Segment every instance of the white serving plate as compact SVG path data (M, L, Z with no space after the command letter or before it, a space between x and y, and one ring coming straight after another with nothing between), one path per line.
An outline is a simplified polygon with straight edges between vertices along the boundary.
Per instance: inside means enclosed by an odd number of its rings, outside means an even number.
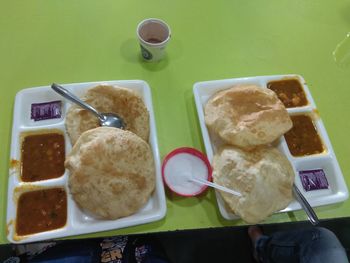
M68 84L62 85L67 89L79 96L83 95L86 90L100 84L116 85L128 88L137 92L143 99L150 115L150 133L149 142L153 152L156 170L156 187L154 192L147 204L139 211L133 215L115 220L105 220L97 219L84 213L76 204L69 193L67 184L69 173L67 169L63 176L59 178L29 183L22 182L20 179L19 168L10 168L10 173L8 185L7 218L7 237L10 242L15 243L22 243L96 232L122 228L142 224L159 220L165 216L166 212L166 203L164 189L161 176L160 161L157 138L154 114L150 88L146 82L141 80L121 80L119 81L109 81L82 83ZM56 129L64 131L66 154L70 152L72 147L64 125L65 114L71 103L56 93L48 86L25 89L17 93L15 100L13 122L10 160L20 160L21 156L20 134L23 132L47 129ZM14 194L15 188L24 186L45 187L61 186L65 188L67 195L67 224L62 228L25 236L18 236L15 232L15 223L18 194ZM60 100L62 101L62 117L59 119L54 119L39 121L30 120L31 104L34 103L46 102Z
M197 111L205 147L209 161L212 162L213 156L217 150L217 146L214 141L210 136L204 120L204 107L210 97L219 90L223 90L238 84L255 84L259 86L267 88L267 83L271 81L287 78L297 78L302 85L308 101L308 105L302 107L292 108L287 108L288 113L292 114L301 113L310 114L315 117L314 123L326 149L325 153L301 157L295 157L291 155L283 135L278 141L277 147L289 160L292 163L295 174L295 183L299 189L313 207L341 202L347 199L349 195L347 187L331 144L321 119L318 114L316 106L304 79L298 75L275 75L273 76L263 76L240 78L229 79L199 82L195 83L193 89ZM310 170L312 169L323 169L329 184L329 188L320 190L304 191L298 172L302 170ZM228 220L237 219L238 217L226 209L224 202L217 190L216 196L220 212L224 218ZM287 212L302 209L298 202L294 200L284 209L279 212Z

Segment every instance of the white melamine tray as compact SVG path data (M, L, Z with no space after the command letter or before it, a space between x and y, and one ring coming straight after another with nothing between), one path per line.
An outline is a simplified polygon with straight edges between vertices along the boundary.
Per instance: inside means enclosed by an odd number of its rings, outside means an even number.
M298 75L277 75L273 76L263 76L240 78L219 80L200 82L195 83L193 90L201 129L207 155L210 162L212 162L213 156L217 150L217 146L214 141L210 136L204 120L204 107L210 97L219 90L223 90L229 88L234 85L241 84L255 84L262 87L267 88L267 82L289 78L295 78L299 80L302 85L308 101L308 105L302 107L290 108L287 109L289 114L304 113L314 116L313 120L317 130L325 146L326 151L320 154L300 157L295 157L291 155L285 140L283 136L279 139L277 147L289 160L292 163L295 174L295 183L302 193L313 207L341 202L348 198L348 190L338 163L328 136L321 119L318 115L316 106L304 79ZM312 170L314 169L323 169L329 184L329 188L320 190L304 191L298 172L304 170ZM227 210L220 195L216 190L216 195L219 209L223 217L229 220L239 218ZM302 208L296 201L292 201L287 207L279 212L293 211Z
M7 237L10 242L15 243L23 243L95 232L122 228L146 223L159 220L165 216L166 210L166 203L160 168L160 159L158 147L154 113L152 103L151 92L149 86L145 81L137 80L121 80L119 81L108 81L70 84L62 85L67 89L71 91L78 96L82 96L88 89L100 84L117 85L131 89L137 92L143 99L150 115L150 133L149 142L153 152L156 170L156 187L154 192L147 204L139 211L133 215L115 220L106 220L96 219L86 214L77 206L69 192L67 185L69 173L67 169L63 176L59 178L30 183L26 183L21 181L18 167L14 168L10 168L10 173L8 185L7 218ZM66 155L71 151L71 145L64 126L65 114L71 103L56 93L48 86L20 90L16 96L14 110L10 159L20 161L21 157L21 148L20 135L24 132L48 129L57 129L63 131L65 139ZM37 188L60 186L65 188L67 195L67 220L66 225L62 228L25 236L18 236L15 231L16 219L16 212L19 189L27 186ZM31 104L45 102L54 101L56 100L62 101L62 115L60 119L54 119L39 121L34 121L30 119L31 109Z

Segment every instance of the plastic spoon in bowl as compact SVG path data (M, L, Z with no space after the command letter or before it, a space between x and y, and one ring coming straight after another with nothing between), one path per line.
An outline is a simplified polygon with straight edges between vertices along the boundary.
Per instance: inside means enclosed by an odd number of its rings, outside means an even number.
M59 94L69 100L83 108L93 113L99 120L101 126L104 126L118 128L123 129L125 128L125 124L122 118L117 115L113 113L101 113L99 112L94 108L90 105L83 101L63 87L57 84L53 83L51 86L52 89Z
M235 195L239 197L242 196L241 193L238 192L233 190L217 184L210 182L209 181L198 178L190 177L189 180L197 183L209 186L225 192Z

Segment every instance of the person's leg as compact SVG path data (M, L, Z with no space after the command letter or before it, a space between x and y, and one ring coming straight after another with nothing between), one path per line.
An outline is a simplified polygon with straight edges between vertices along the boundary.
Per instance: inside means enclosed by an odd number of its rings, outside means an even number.
M264 235L262 231L258 226L252 226L248 228L248 233L252 241L254 249L254 256L255 260L259 262L270 263L274 262L292 263L299 262L298 245L293 239L287 232L277 232L270 236Z
M326 228L316 227L312 233L311 241L307 242L306 245L301 252L301 262L308 262L312 263L323 262L336 262L342 263L349 262L345 251L335 234Z
M336 237L332 232L324 228L297 229L297 230L278 232L270 236L271 237L263 235L260 229L256 227L250 227L248 233L255 245L257 256L261 262L348 262L346 254L338 239Z

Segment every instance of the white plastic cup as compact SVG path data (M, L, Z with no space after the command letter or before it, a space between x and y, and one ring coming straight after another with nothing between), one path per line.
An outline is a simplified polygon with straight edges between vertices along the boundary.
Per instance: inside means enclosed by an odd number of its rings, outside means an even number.
M165 54L165 50L166 46L170 39L171 35L171 31L169 26L163 21L159 19L153 18L149 18L140 22L137 27L137 34L140 44L142 57L147 61L154 62L161 60Z

